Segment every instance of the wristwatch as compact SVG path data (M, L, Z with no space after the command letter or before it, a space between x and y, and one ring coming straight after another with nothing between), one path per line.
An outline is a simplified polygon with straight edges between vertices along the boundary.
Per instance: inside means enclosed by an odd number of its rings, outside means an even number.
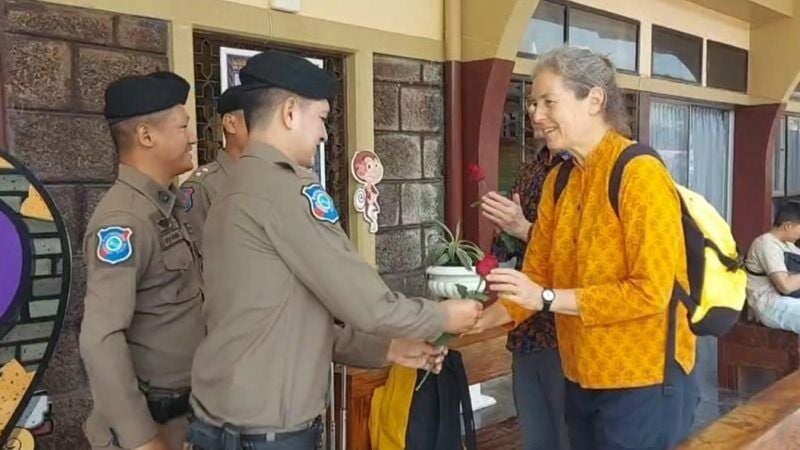
M542 308L542 312L549 312L552 304L555 299L555 293L552 289L544 288L541 294L542 301L543 303Z

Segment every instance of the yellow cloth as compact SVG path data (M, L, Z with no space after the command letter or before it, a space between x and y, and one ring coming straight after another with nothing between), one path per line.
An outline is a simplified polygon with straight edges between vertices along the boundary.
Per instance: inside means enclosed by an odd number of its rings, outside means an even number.
M608 197L608 184L613 167L620 153L633 142L614 132L609 132L581 166L577 164L556 206L553 201L555 180L558 170L553 170L546 180L531 242L527 248L523 272L540 285L557 289L576 289L579 316L556 314L557 334L565 377L583 387L600 389L638 387L657 384L663 382L667 327L667 308L676 278L688 291L685 254L679 198L675 185L667 170L658 160L648 157L635 158L625 168L620 189L620 219L616 216ZM688 326L685 307L678 307L676 359L687 373L694 367L696 338ZM532 311L511 307L504 301L513 319L518 323L532 315Z
M0 369L0 423L4 428L11 419L12 416L19 406L27 389L31 383L35 373L33 372L28 373L17 360L11 360Z
M374 390L371 404L369 426L370 430L371 448L377 450L404 450L406 441L406 435L412 399L416 385L417 377L417 370L393 364L390 370L386 384Z

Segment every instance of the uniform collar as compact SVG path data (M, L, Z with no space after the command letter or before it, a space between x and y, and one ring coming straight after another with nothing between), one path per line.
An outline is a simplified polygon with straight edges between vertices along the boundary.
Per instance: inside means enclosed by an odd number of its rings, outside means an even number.
M170 216L175 205L182 205L177 194L172 185L169 189L163 187L154 180L130 165L120 164L119 169L118 180L139 192L151 201L166 217Z
M250 141L245 150L243 156L252 156L288 169L295 173L300 178L316 179L314 172L309 169L300 166L293 162L275 147L267 143L254 141Z
M217 152L216 160L223 172L227 175L231 166L235 161L226 151L222 150Z

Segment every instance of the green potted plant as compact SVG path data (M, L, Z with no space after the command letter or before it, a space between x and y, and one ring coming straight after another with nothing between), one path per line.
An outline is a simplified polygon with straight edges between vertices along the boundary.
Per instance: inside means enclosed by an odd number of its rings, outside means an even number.
M484 258L484 252L474 243L461 237L460 221L456 226L455 233L450 230L444 223L436 222L443 233L431 236L427 246L427 257L426 262L428 266L426 270L428 290L432 296L444 298L460 298L464 296L464 289L471 291L476 291L480 288L481 280L475 269L475 264Z

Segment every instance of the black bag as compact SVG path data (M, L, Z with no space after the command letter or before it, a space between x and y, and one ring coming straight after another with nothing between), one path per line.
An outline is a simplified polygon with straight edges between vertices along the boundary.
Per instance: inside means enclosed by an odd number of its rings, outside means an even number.
M477 450L475 427L467 378L460 352L451 350L445 358L441 373L437 375L432 374L413 395L407 428L405 450ZM421 380L426 371L418 370L417 380Z

